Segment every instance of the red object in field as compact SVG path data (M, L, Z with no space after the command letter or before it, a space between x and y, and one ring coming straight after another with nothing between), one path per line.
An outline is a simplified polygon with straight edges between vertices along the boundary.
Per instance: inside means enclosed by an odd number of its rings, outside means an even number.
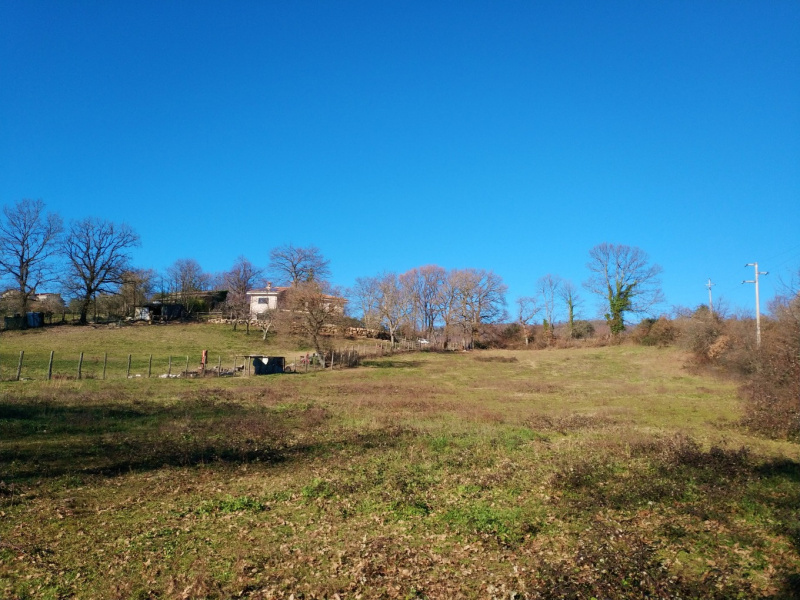
M207 363L208 351L203 349L201 359L201 363L202 365L206 365Z

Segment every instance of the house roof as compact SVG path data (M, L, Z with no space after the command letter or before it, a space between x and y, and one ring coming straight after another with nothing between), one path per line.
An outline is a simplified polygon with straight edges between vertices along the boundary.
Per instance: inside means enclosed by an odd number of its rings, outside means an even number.
M268 287L270 288L265 288L249 290L247 292L248 295L272 295L277 294L287 289L286 287Z

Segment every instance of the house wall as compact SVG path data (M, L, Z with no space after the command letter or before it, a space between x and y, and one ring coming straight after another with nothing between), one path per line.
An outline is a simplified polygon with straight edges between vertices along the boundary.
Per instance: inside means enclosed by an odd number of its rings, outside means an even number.
M268 310L273 310L277 308L277 292L270 292L272 293L256 294L250 294L250 311L252 315L257 315L265 312Z

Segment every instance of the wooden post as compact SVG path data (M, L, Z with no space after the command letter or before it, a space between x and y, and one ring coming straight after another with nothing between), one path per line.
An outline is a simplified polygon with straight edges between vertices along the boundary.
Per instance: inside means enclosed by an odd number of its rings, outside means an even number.
M132 355L130 354L129 353L128 358L127 365L126 378L130 378L130 374L131 362Z
M78 368L77 379L80 380L82 375L82 366L84 355L83 351L80 354Z
M51 380L52 374L52 368L54 355L54 351L51 351L49 359L47 381Z
M103 366L102 379L105 380L106 378L107 358L107 353L104 353L104 359Z
M218 364L217 375L220 376L221 374L221 355L219 355Z
M187 376L188 378L189 370L189 356L187 355L186 359L186 363L185 376Z
M21 376L22 364L23 366L24 351L20 351L20 355L18 365L16 376L16 380L19 381Z
M168 376L171 375L171 367L172 361L171 356L170 354L168 361Z
M148 378L152 377L151 376L152 362L152 354L149 355L148 374Z

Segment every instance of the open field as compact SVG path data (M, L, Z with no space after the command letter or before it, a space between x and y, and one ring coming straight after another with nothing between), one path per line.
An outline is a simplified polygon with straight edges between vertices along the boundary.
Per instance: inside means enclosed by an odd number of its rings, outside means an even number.
M301 375L195 380L64 380L0 382L0 596L14 598L555 598L795 598L800 585L800 446L752 436L738 426L739 407L734 384L687 372L676 350L620 346L556 351L403 354L370 360L363 368ZM194 340L166 338L157 343L134 327L117 335L116 346L127 353L146 345L174 344L164 352L186 353L213 342L199 329ZM224 334L233 353L264 345L258 335ZM50 331L32 335L44 349L57 343ZM4 352L30 334L0 340ZM85 342L107 343L102 334Z

